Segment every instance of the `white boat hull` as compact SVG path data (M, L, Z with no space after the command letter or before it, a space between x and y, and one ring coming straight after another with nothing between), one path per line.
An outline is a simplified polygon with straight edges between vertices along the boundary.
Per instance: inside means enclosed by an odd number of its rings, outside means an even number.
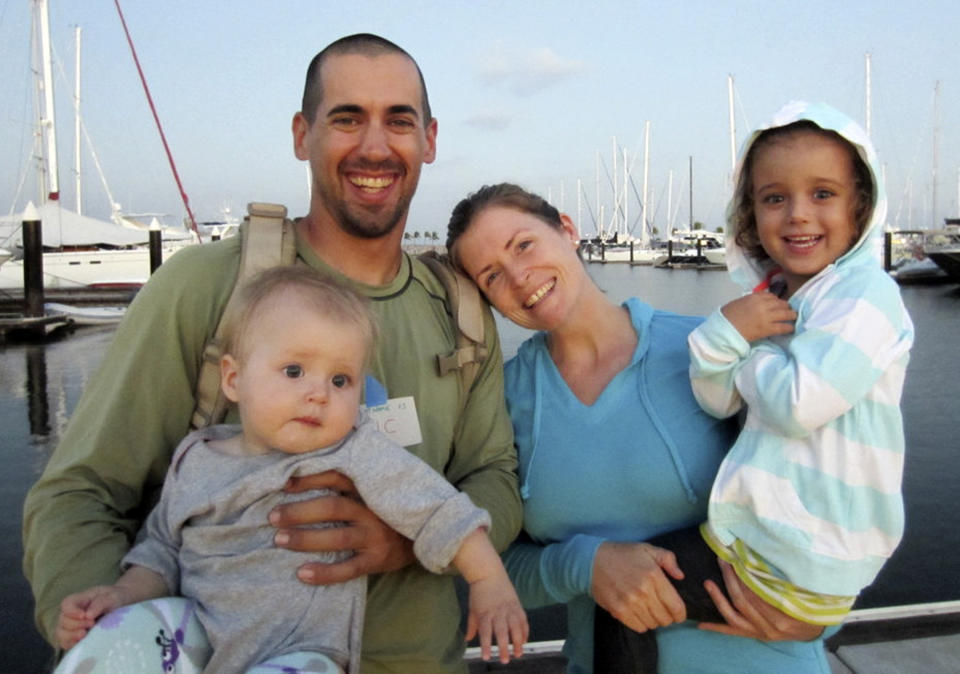
M947 274L953 278L960 280L960 226L954 225L949 225L942 229L925 232L923 248L926 255L932 260Z
M640 264L652 264L655 259L664 253L662 249L643 249L636 246L632 251L628 248L615 247L603 249L602 260L608 262L632 262Z
M725 248L706 248L701 251L703 255L709 263L719 265L726 265L725 256Z
M139 287L146 283L150 274L150 256L148 247L134 249L51 252L43 254L43 283L45 288L52 289L121 286ZM24 286L24 264L21 258L0 263L0 290L22 290ZM166 247L163 251L163 260L167 259L182 247Z
M84 326L109 325L119 323L125 313L126 307L122 306L113 307L108 306L81 307L50 302L44 304L45 316L61 316L67 318L73 325Z

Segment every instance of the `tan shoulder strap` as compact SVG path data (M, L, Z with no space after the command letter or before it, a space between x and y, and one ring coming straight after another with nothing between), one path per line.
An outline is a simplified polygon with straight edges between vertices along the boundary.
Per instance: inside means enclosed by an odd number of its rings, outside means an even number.
M475 284L452 265L446 255L441 255L433 251L429 251L418 256L443 284L446 290L451 314L456 328L455 347L449 353L437 355L438 371L441 376L457 369L460 378L461 404L465 402L480 365L487 357L484 328L483 301Z
M283 205L254 202L248 205L248 215L238 235L242 237L241 259L236 281L224 311L224 315L235 302L238 288L243 282L262 270L279 265L292 265L296 258L296 248L294 223L286 218L287 210ZM195 429L218 423L223 419L229 406L220 386L220 360L222 356L222 314L213 337L205 346L195 391L195 406L191 421L191 428Z

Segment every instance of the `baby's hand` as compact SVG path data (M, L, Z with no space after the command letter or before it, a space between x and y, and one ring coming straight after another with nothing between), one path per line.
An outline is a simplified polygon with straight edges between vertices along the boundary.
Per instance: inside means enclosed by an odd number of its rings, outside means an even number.
M769 292L764 291L743 296L724 305L721 310L727 319L748 342L772 336L792 333L797 315L787 301L781 299Z
M125 597L123 591L115 586L96 586L84 591L66 597L61 604L61 610L56 629L56 638L61 649L68 650L83 638L93 626L98 618L112 610L126 604Z
M523 645L529 637L529 628L526 615L520 603L515 590L505 573L501 571L493 576L470 583L469 604L469 611L466 637L468 641L479 634L482 658L485 662L490 659L493 637L498 647L500 663L507 664L511 659L510 643L513 645L512 654L519 659L523 653Z

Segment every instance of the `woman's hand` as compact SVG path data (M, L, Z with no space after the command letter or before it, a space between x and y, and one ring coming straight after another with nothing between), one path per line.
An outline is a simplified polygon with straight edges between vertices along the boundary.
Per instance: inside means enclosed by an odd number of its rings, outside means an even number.
M728 563L720 561L724 582L732 604L716 584L707 580L705 587L727 623L699 623L698 628L730 635L746 637L768 641L808 641L819 637L823 630L822 626L806 623L789 616L766 603L741 581Z
M686 620L686 607L665 574L681 580L683 575L672 552L643 543L626 543L604 542L599 548L595 557L591 593L597 604L626 626L639 633Z
M285 489L290 494L319 489L332 489L338 494L321 496L313 499L280 505L270 513L269 522L278 529L275 539L276 546L298 551L319 552L354 550L354 556L337 563L309 563L299 567L297 577L305 583L323 585L344 582L364 575L393 571L404 567L414 560L412 542L388 526L362 502L351 479L336 471L326 471L322 473L291 478ZM323 522L338 522L344 525L319 529L308 527Z

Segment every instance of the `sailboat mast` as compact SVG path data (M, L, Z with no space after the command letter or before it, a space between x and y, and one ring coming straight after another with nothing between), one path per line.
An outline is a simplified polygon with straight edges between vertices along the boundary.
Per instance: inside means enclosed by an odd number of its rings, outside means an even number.
M75 116L74 123L74 161L76 201L76 213L82 214L81 146L80 88L81 80L81 36L82 30L80 26L75 26L75 66L74 99L74 112Z
M736 143L735 126L734 103L734 89L733 76L728 74L728 107L729 129L731 164L731 182L735 174L736 164Z
M629 225L628 214L629 197L628 196L629 175L628 154L626 146L623 150L624 179L623 188L623 216L622 231L624 240L629 233L628 230Z
M577 223L578 239L582 239L582 198L581 194L582 188L582 181L578 176L577 181Z
M668 237L672 234L673 221L672 191L673 189L673 176L674 174L671 168L668 173L668 185L667 208L667 224L666 233Z
M52 64L48 7L46 0L34 0L39 20L42 68L43 108L39 116L42 134L46 142L46 199L54 201L59 199L59 189L55 124L54 113L54 98L52 76Z
M644 159L642 216L641 229L641 248L648 248L649 240L647 229L648 213L649 153L650 127L650 120L645 121L644 140Z
M613 214L611 222L611 229L615 234L618 230L618 225L620 206L619 196L618 191L619 187L617 177L618 170L617 165L618 153L619 152L615 135L612 139L613 148L612 149L613 173L612 184L613 182Z
M596 199L596 204L598 216L597 227L597 231L598 237L602 240L604 237L604 227L603 216L601 208L600 191L600 151L597 149L596 156L595 181Z
M872 101L871 103L872 91L871 64L871 55L868 51L865 56L865 129L868 137L872 137Z
M934 102L934 126L932 180L932 207L931 216L934 227L938 221L937 214L937 190L938 168L939 121L939 109L940 81L935 81Z

